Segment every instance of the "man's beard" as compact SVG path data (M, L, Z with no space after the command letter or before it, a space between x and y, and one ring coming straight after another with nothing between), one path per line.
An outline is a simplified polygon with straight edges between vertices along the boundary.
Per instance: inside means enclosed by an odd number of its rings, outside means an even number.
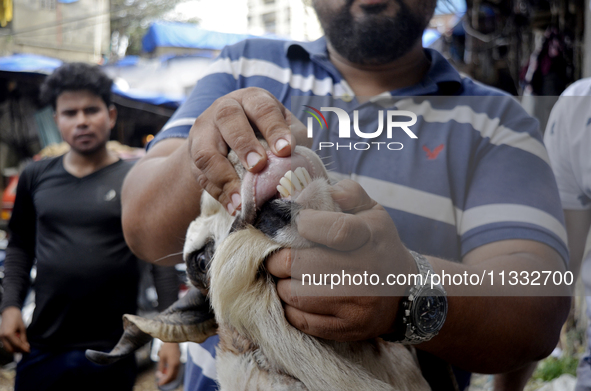
M90 148L86 149L82 149L74 147L71 144L71 149L73 150L80 155L87 157L89 157L99 153L102 149L105 149L108 141L108 139L106 139L94 145Z
M399 0L397 2L400 8L394 17L387 17L371 11L379 11L379 7L366 8L366 17L361 21L356 21L350 11L353 0L349 0L343 8L333 15L325 15L322 10L317 10L318 15L324 29L327 38L335 51L352 63L363 65L379 65L389 63L407 54L421 37L428 22L423 17L413 14L405 3Z

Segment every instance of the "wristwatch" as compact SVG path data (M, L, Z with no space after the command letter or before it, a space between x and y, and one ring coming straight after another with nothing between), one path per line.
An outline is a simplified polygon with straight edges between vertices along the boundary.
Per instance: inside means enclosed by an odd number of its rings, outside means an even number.
M404 297L401 303L402 314L401 319L400 331L404 333L402 339L396 342L404 344L418 344L429 340L439 333L446 319L448 307L446 292L440 284L436 285L432 283L432 277L434 272L428 260L423 256L411 250L410 252L416 263L422 278L417 280L417 284L409 290L408 297Z

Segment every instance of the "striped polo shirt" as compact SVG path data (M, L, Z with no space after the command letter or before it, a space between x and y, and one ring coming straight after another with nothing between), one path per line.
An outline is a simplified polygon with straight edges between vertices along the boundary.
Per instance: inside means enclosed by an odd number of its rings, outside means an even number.
M244 41L224 49L186 101L175 113L152 143L171 137L186 137L196 118L218 98L239 88L260 87L269 91L306 125L311 124L315 149L325 159L332 174L338 178L350 178L360 183L372 198L386 208L396 225L401 239L407 247L420 253L458 261L471 250L488 243L510 239L528 239L548 244L567 261L566 235L558 193L536 120L529 116L512 97L463 77L436 50L424 49L431 63L427 74L419 84L366 99L358 98L329 59L325 39L303 43L258 39ZM186 386L199 390L214 389L216 335L201 346L194 345L190 350L191 360L187 368ZM341 121L326 107L337 107L348 114L350 134L345 138L341 132ZM400 127L390 128L391 122L407 122L410 117L399 112L414 113L416 121L409 129L416 139Z

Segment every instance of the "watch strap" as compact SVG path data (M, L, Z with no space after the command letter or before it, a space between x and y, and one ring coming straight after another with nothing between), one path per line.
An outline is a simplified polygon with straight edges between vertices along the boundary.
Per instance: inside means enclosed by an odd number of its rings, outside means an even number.
M402 338L397 341L403 344L416 344L428 341L435 336L438 332L431 333L426 335L418 332L417 328L412 319L412 314L416 301L424 287L431 285L431 281L434 271L428 260L422 255L413 251L409 251L416 263L418 270L422 277L418 284L410 288L408 293L408 297L403 298L400 309L401 315L401 321L399 322ZM445 291L441 285L432 285L444 295Z

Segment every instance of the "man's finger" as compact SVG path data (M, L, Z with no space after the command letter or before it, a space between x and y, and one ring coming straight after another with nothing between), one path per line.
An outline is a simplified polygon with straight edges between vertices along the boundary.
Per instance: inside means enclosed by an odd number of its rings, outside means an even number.
M266 91L259 89L247 89L242 96L242 105L246 114L251 122L267 141L272 152L277 156L285 157L291 155L291 149L292 141L289 118L287 111L281 102Z
M188 146L190 155L193 160L195 176L201 188L206 191L226 207L231 214L240 206L240 180L233 166L227 159L228 151L228 147L212 121L199 117L191 130L192 136Z
M283 249L271 255L267 259L265 265L269 273L274 276L278 278L289 278L291 275L291 249Z
M321 338L340 341L355 340L357 335L350 335L346 332L343 320L334 316L308 313L287 305L284 308L286 318L288 322L298 329L309 335Z
M180 362L175 355L170 353L168 350L164 352L161 347L160 355L159 353L160 358L157 371L158 385L162 386L171 382L177 377L179 372L180 366Z
M180 362L176 362L175 364L169 364L168 367L168 372L166 376L163 380L162 384L166 384L176 379L178 375L180 367Z
M297 222L298 233L303 237L316 243L321 244L339 251L349 251L357 249L366 244L371 236L370 228L364 220L354 215L343 213L312 210L302 210L299 214Z
M24 324L23 323L23 328L20 333L20 339L22 342L23 347L24 349L23 350L28 353L30 352L30 345L28 342L26 331L26 328L24 328Z
M364 210L368 210L372 208L377 204L357 182L347 179L345 179L332 186L331 191L332 198L337 202L343 211L349 213L354 214Z
M264 148L256 137L254 130L251 123L255 123L250 115L246 111L239 101L232 99L226 99L215 105L215 126L219 131L223 139L230 149L234 151L244 167L250 171L257 172L266 165L266 153Z
M26 342L21 340L18 336L13 334L14 335L8 335L6 338L11 348L13 353L16 352L29 352L30 350L29 344Z
M363 272L365 269L363 265L359 265L358 259L352 260L344 258L342 253L339 253L322 248L310 248L308 249L282 249L271 255L267 258L265 265L269 273L275 277L280 278L288 278L293 277L297 279L301 279L301 273L334 273L335 270L345 270L349 273Z
M206 171L196 170L196 178L201 188L208 192L211 196L219 201L226 209L231 214L240 207L241 203L240 191L241 185L241 181L231 163L223 156L217 154L209 155L209 160L201 166L206 166Z
M168 369L164 372L163 373L161 369L158 369L158 373L157 375L158 381L158 385L161 386L169 383L175 379L176 375L173 376L173 372Z
M165 357L163 356L161 352L157 355L159 356L159 360L157 366L157 374L160 379L164 374L166 371Z
M0 338L0 342L2 345L3 349L10 353L14 353L14 349L12 345L9 340L5 337L1 337L3 338Z
M343 303L349 303L351 298L340 296L337 292L335 296L330 296L331 290L330 285L326 286L311 286L309 285L303 286L299 280L289 279L280 279L277 283L277 292L281 300L288 305L304 312L322 315L335 315L335 309L340 307Z

